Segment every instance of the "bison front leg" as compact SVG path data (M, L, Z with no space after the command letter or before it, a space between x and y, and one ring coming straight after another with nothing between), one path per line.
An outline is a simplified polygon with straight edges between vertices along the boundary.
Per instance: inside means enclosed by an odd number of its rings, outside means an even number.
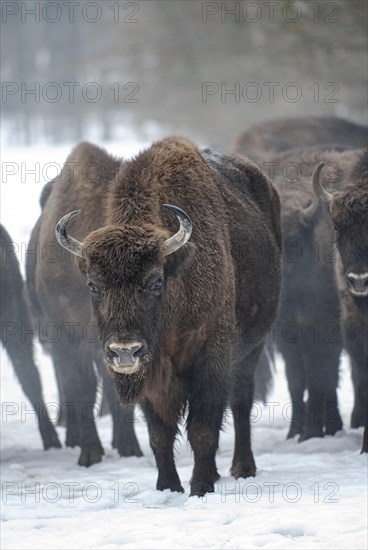
M192 397L190 401L190 408L187 422L188 436L194 455L194 467L191 482L191 489L190 496L202 496L207 493L214 492L214 482L220 478L217 469L215 459L216 452L218 448L219 438L219 434L226 404L222 396L216 395L216 392L212 392L203 389Z
M363 442L361 452L362 453L368 453L368 407L366 407L365 428L364 426ZM368 387L365 388L366 392L366 396L367 402L368 404Z
M368 379L367 358L361 349L354 348L349 350L350 352L352 371L352 378L354 389L355 400L351 420L351 425L353 429L364 425L363 443L361 453L368 452Z
M112 447L117 449L121 457L128 457L132 456L141 457L143 454L140 448L134 429L135 418L134 415L135 408L133 404L123 404L117 401L111 405L111 413L113 420L113 432Z
M142 403L142 408L147 422L150 442L155 458L158 471L158 478L156 486L157 490L161 490L170 489L171 491L184 492L175 466L174 457L174 444L177 432L177 422L179 418L179 410L173 425L169 425L163 421L154 409L151 403L147 399Z
M285 362L285 369L291 401L292 409L292 416L287 438L289 439L302 433L304 422L304 394L306 386L304 365L302 351L300 347L297 343L294 344L283 341L279 347Z
M61 340L53 344L52 353L55 369L59 369L65 401L64 405L67 412L67 428L66 445L73 447L77 445L81 446L81 451L78 464L84 466L89 466L101 461L104 451L98 436L94 418L94 406L96 398L97 383L91 359L87 349L80 341L70 342Z
M301 442L313 437L323 437L325 427L326 435L333 435L342 428L342 423L338 408L337 393L339 359L341 351L341 346L340 341L332 342L310 342L310 349L305 352L305 363L308 398L303 430L299 440Z
M212 343L205 346L193 370L193 378L191 384L189 402L189 411L187 423L188 438L194 453L194 467L191 482L191 496L202 496L206 493L214 491L214 483L220 477L217 471L215 459L219 441L219 435L227 400L228 376L230 364L230 354L227 343L222 341L216 345Z
M254 477L256 473L256 467L251 447L251 439L250 416L253 403L254 387L254 374L263 346L260 346L252 351L244 358L233 365L232 372L230 402L234 420L235 436L235 446L233 460L231 470L231 474L237 479L240 477L245 478L250 477Z
M361 452L362 453L368 453L368 406L366 412L365 429L364 427L363 442ZM368 392L368 387L367 389L367 394Z
M354 401L354 406L351 419L351 428L357 428L365 425L367 406L368 371L366 363L363 357L363 361L359 358L358 362L351 354L352 374L352 379L353 383L355 400Z

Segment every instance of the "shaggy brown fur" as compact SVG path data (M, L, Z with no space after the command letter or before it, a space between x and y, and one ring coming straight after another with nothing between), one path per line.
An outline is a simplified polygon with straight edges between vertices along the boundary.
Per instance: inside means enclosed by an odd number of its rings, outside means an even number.
M273 155L290 150L304 147L340 145L352 149L357 149L367 145L367 127L336 117L309 117L287 118L271 121L255 126L238 137L231 150L245 155L262 165L262 161L268 161Z
M355 394L355 402L351 422L353 428L365 425L362 452L368 452L368 296L356 296L351 292L348 274L352 272L368 274L368 150L358 154L358 158L350 166L340 190L334 193L332 202L329 206L329 213L336 232L336 244L339 255L336 267L337 282L340 295L341 323L344 339L344 344L350 356L352 367L352 376ZM368 276L364 286L368 288Z
M67 160L59 176L45 186L40 199L43 210L32 232L28 249L26 269L28 291L31 299L32 313L41 326L42 344L52 357L59 388L61 409L67 426L66 441L67 446L80 445L81 451L78 464L88 466L100 461L104 452L98 436L91 412L95 403L97 382L92 363L96 363L103 378L104 389L113 419L113 446L123 456L142 456L134 431L132 407L121 407L112 383L103 364L95 325L84 278L80 273L76 259L60 247L55 238L55 225L66 209L73 208L77 204L83 208L81 232L78 223L74 233L81 238L87 233L102 225L102 210L108 189L120 165L119 161L114 159L98 148L90 144L80 144ZM60 336L55 340L47 339L44 328L55 323Z
M142 341L142 367L137 373L128 375L110 371L121 399L138 400L144 409L159 473L157 488L183 491L174 465L173 448L178 422L184 408L188 405L187 428L195 462L191 485L191 495L200 495L213 490L217 474L215 456L225 406L229 400L235 417L236 440L232 471L235 477L255 476L255 465L251 450L249 417L253 398L253 375L267 333L276 313L280 281L280 247L279 200L269 181L254 164L238 157L219 155L209 150L202 152L188 140L173 137L156 143L132 160L121 164L117 178L107 186L107 193L94 195L94 206L85 208L83 201L85 191L76 180L73 188L80 200L70 200L61 185L59 191L65 199L56 206L61 216L79 206L83 214L70 224L69 233L86 244L80 266L91 286L93 306L105 352L105 361L111 371L112 360L109 354L109 342ZM193 220L193 232L190 241L174 254L162 257L162 242L177 231L177 219L162 207L166 203L173 204L183 209ZM85 223L104 208L101 229L90 233ZM73 151L71 159L80 157L79 147ZM157 279L163 280L159 291L153 284Z

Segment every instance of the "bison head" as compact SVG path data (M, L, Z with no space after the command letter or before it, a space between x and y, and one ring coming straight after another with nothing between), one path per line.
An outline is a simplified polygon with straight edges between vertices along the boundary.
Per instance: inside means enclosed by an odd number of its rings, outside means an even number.
M366 183L362 182L347 187L343 190L332 193L327 192L323 187L320 181L320 174L324 165L323 161L316 167L313 178L313 185L315 193L319 200L327 204L329 213L336 232L336 242L343 267L347 287L353 296L357 298L368 298L368 187Z
M93 308L102 342L105 361L110 369L119 375L128 375L141 381L154 357L164 324L165 310L167 317L174 306L167 299L169 281L180 274L187 265L194 252L194 245L186 244L191 235L192 224L188 215L180 209L171 205L163 205L176 214L180 222L180 227L177 233L169 237L167 232L151 225L133 226L107 226L90 233L82 244L67 234L67 224L79 211L73 212L63 217L56 226L56 236L59 243L71 253L80 257L80 268L85 273L91 294Z

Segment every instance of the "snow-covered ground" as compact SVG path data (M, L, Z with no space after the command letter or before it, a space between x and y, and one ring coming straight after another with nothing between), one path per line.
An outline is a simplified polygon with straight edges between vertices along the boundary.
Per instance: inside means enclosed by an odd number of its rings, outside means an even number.
M3 549L54 548L59 549L178 548L228 548L363 549L367 547L367 456L360 455L363 430L348 429L353 402L348 360L342 359L339 401L345 428L334 437L310 440L301 444L294 440L286 441L290 412L289 399L282 360L278 361L274 387L267 406L255 405L253 419L253 447L258 469L257 478L236 481L229 474L234 440L231 417L227 416L217 458L221 478L216 485L216 493L202 498L188 498L193 458L184 433L177 443L176 462L186 494L155 491L156 471L144 421L138 411L135 425L144 458L121 458L111 447L111 422L109 417L98 418L97 427L106 452L103 462L87 469L77 466L79 449L43 450L34 415L20 388L7 357L1 350L1 388L2 410L1 450L2 490L1 512ZM1 220L18 246L18 257L24 263L24 248L39 212L38 197L43 184L56 174L57 165L61 166L70 148L38 149L4 150L2 158ZM42 378L46 403L56 403L56 388L51 362L37 346L36 358ZM145 145L140 141L106 146L113 154L129 156ZM61 441L65 439L65 428L57 428ZM25 172L32 169L36 170L36 176Z

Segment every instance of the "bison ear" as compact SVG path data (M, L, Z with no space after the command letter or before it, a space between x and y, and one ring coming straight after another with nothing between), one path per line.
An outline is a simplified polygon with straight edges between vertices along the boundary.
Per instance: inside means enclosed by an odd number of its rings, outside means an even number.
M165 276L170 277L177 277L184 273L189 267L194 257L196 249L196 245L192 242L188 242L174 253L167 256L165 266Z

